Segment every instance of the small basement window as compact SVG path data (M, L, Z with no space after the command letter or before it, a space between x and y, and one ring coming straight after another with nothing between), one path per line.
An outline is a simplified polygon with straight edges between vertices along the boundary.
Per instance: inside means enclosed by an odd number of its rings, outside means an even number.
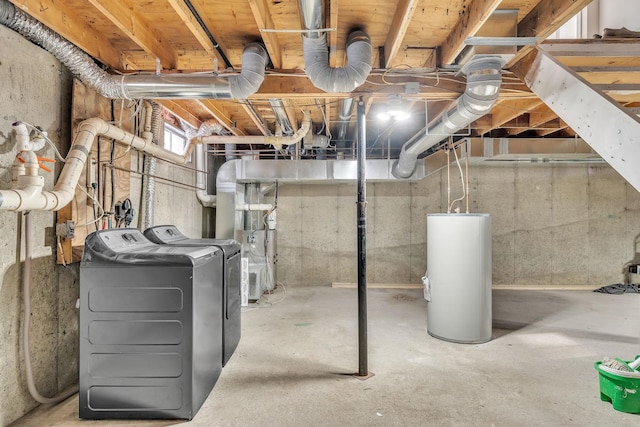
M170 124L165 122L164 125L164 148L175 153L180 154L184 154L186 145L187 143L187 139L184 131Z

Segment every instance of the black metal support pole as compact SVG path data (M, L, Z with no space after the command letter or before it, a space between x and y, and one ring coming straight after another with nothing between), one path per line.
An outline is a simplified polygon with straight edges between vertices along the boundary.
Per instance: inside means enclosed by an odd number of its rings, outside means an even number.
M366 262L366 184L365 170L366 150L366 137L365 104L362 97L360 97L357 106L357 195L357 236L358 242L357 247L358 269L358 311L359 353L359 365L358 376L368 376L367 321L367 285Z

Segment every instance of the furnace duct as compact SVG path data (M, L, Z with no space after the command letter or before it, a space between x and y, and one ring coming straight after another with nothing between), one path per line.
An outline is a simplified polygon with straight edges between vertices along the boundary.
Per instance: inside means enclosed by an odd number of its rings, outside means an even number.
M449 107L435 123L429 124L403 145L399 158L393 168L394 175L399 178L408 178L414 173L418 156L425 151L486 114L490 111L498 97L501 84L501 73L502 61L500 57L478 57L470 61L463 67L462 72L467 75L467 81L465 92Z
M322 29L323 17L323 0L299 0L300 9L305 29L312 31L302 37L306 73L312 83L318 88L329 93L351 92L364 83L372 68L372 51L370 38L365 32L358 30L351 33L348 37L346 45L347 66L343 67L330 67L329 62L329 52L325 33L321 34L313 31Z
M83 51L35 19L18 9L6 0L0 0L0 22L51 53L70 70L72 74L104 96L117 99L160 98L185 99L203 98L246 99L258 90L264 79L264 71L269 61L268 55L263 46L257 43L250 43L245 47L242 57L242 71L238 74L214 77L201 74L192 75L186 74L159 75L153 74L145 75L141 74L117 76L106 73Z

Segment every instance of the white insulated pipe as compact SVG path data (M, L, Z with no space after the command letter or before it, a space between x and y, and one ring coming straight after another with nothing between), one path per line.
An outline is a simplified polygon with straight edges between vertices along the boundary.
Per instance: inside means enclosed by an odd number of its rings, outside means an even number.
M114 126L99 118L90 118L80 123L74 140L61 173L52 191L41 191L42 186L32 182L21 185L19 180L17 188L0 190L0 209L17 211L34 210L44 210L57 211L72 201L75 195L75 188L82 173L95 138L99 135L107 137L153 156L180 164L185 164L189 158L193 147L193 143L188 147L184 155L178 155L153 144L151 140L146 140ZM32 177L27 175L18 177L19 179L25 177L42 179L42 176Z
M237 136L213 135L199 138L199 142L206 144L272 144L275 148L280 149L285 145L297 144L309 131L311 127L311 117L306 113L299 129L292 135L284 136Z

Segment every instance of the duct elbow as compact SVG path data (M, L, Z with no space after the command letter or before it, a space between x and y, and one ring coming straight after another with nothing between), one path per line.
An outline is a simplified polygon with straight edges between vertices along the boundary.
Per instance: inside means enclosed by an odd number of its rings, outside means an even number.
M332 68L329 64L328 48L325 34L318 38L303 37L303 46L306 72L313 85L328 93L351 92L364 83L371 70L372 54L370 37L364 31L354 31L348 36L346 51L347 65L343 67Z
M245 99L257 92L264 80L265 69L269 62L269 57L264 47L258 43L251 43L245 47L242 57L242 69L239 75L229 77L229 86L231 97L235 99Z

